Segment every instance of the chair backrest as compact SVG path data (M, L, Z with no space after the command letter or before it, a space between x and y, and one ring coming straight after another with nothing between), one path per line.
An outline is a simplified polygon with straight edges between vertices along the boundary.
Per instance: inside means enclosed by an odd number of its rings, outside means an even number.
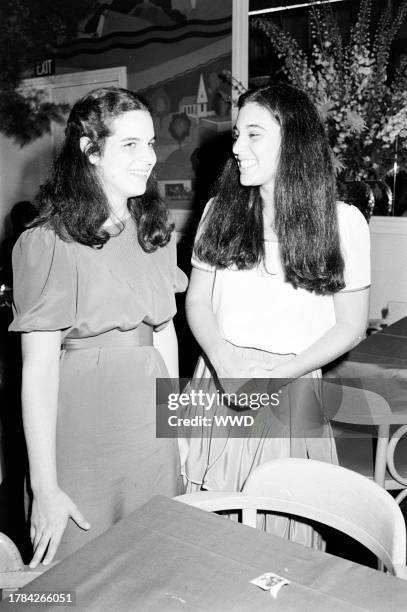
M196 506L206 511L235 510L242 510L242 522L255 528L257 510L273 511L310 519L335 528L360 542L375 554L393 574L405 577L406 533L404 519L399 507L389 493L362 475L342 467L322 462L306 459L287 458L270 461L258 466L248 478L242 493L214 492L200 492L177 497L178 501Z
M18 549L12 540L4 533L0 532L0 573L10 571L20 571L24 569L24 564Z
M324 406L331 421L351 424L366 425L375 425L388 424L392 416L392 411L386 399L377 393L366 389L356 387L352 387L342 383L340 379L336 380L327 378L323 380L322 389Z
M364 476L340 466L314 460L289 458L271 461L258 466L247 479L243 494L257 496L272 497L275 510L311 519L332 527L350 536L361 543L376 555L390 571L397 574L397 566L405 567L406 555L406 530L404 518L398 505L387 491Z

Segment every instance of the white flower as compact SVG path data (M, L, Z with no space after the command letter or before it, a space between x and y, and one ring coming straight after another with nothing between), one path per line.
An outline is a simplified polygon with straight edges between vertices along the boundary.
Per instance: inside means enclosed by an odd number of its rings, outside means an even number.
M388 30L377 31L374 42L369 33L373 31L375 24L362 24L361 19L364 13L360 12L348 43L343 42L340 48L336 28L327 12L322 10L311 14L311 55L307 57L293 37L279 29L268 20L263 20L263 28L277 50L286 61L286 73L293 83L300 83L314 101L321 117L325 122L334 153L345 167L349 177L365 176L366 166L377 168L379 177L385 173L389 149L394 149L394 143L398 138L400 155L404 155L407 161L407 77L389 75L389 57L388 49L397 32L383 26L384 21L379 19L378 25ZM398 11L403 17L407 15L407 0L400 0ZM360 0L360 7L370 6L373 0Z
M365 128L366 130L366 125L365 121L361 115L354 111L348 111L346 118L347 123L349 128L351 132L357 133L361 133Z

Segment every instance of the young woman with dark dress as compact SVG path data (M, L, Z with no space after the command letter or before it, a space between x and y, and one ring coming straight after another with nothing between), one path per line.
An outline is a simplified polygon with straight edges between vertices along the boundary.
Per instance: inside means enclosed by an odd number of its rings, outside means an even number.
M10 330L22 332L23 371L22 394L24 428L28 450L32 496L30 523L34 554L30 566L64 557L92 539L157 493L173 496L180 492L178 454L172 440L155 439L155 378L177 375L177 343L172 319L176 311L174 292L186 289L186 277L176 266L175 235L164 204L160 198L152 173L156 161L153 121L145 101L132 92L117 88L100 88L87 94L73 106L68 119L65 137L51 176L39 193L39 215L30 229L22 234L14 249L14 319Z

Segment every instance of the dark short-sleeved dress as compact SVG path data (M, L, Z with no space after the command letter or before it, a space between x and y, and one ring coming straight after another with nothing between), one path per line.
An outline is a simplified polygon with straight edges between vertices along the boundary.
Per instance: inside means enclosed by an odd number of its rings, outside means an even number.
M24 332L54 330L63 330L63 342L72 348L61 350L57 429L56 431L58 484L73 500L91 525L90 532L81 531L70 519L57 553L57 559L66 556L98 535L155 494L171 496L179 493L179 471L176 445L173 440L155 438L155 378L168 376L162 357L152 346L137 346L131 343L131 335L140 324L158 328L173 317L176 311L174 292L186 290L187 278L176 266L175 234L167 246L150 253L144 252L138 242L135 224L132 219L128 219L122 232L115 235L100 249L94 249L75 242L63 242L52 230L41 227L24 232L15 246L13 254L14 284L14 320L9 329ZM95 347L83 346L90 338Z

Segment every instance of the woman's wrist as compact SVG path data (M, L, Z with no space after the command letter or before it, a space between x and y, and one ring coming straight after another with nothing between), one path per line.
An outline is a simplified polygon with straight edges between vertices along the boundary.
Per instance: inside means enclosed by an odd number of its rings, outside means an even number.
M41 497L48 496L56 492L60 488L56 479L44 480L37 480L31 479L30 485L33 493L35 497Z
M298 377L295 366L295 361L296 355L293 355L292 359L273 368L273 377L275 378L288 379L293 378L293 379Z
M209 345L206 354L209 360L215 369L216 371L221 361L221 354L223 346L225 341L221 338L220 338Z

